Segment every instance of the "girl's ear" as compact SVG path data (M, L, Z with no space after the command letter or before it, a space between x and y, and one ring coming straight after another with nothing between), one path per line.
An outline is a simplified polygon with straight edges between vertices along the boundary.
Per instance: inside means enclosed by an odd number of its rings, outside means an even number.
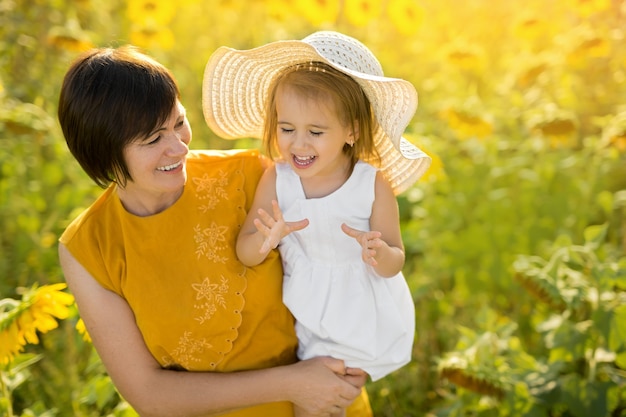
M346 143L351 146L355 146L353 145L358 141L359 137L359 126L357 121L354 121L352 125L352 131L348 136Z

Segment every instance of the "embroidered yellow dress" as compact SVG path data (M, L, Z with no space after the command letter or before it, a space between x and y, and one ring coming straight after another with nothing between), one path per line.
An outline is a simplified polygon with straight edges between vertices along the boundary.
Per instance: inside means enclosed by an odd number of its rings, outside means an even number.
M60 240L101 285L123 297L132 309L147 346L157 361L164 367L178 370L227 372L264 368L293 363L297 344L292 317L282 302L282 269L276 250L258 267L246 268L238 262L234 249L236 237L252 202L256 185L263 171L261 160L257 151L191 151L187 160L188 179L183 194L175 204L161 213L146 217L133 216L124 209L112 185L93 204L69 225ZM261 405L226 414L231 417L258 416L292 417L292 404L284 402ZM348 411L349 416L367 416L371 413L365 392Z

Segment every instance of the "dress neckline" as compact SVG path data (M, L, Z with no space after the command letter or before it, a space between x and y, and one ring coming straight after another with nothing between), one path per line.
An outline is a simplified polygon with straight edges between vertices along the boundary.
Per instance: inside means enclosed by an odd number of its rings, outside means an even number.
M357 167L365 163L361 160L358 160L354 165L350 174L346 180L336 189L328 194L324 196L318 197L307 197L300 177L298 176L290 165L286 164L290 171L295 175L299 185L299 189L300 195L303 199L308 200L321 200L329 198L338 193L350 183L353 179L357 170Z

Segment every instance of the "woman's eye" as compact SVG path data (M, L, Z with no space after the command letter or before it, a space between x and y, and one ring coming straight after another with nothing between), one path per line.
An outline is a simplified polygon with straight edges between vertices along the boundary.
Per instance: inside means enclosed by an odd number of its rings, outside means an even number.
M155 144L160 140L161 136L160 135L150 139L149 138L147 142L145 142L149 145L151 145Z

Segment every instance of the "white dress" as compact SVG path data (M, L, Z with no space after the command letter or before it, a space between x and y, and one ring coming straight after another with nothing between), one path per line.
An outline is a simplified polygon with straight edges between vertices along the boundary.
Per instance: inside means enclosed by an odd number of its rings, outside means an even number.
M401 272L392 278L382 278L361 259L361 247L356 240L346 235L341 229L342 222L358 230L370 230L369 222L374 198L376 168L360 160L355 166L352 175L338 190L323 198L306 198L299 178L288 164L280 163L276 165L277 177L276 188L279 205L286 221L309 219L309 225L301 231L291 233L281 241L279 247L284 267L283 300L296 319L296 330L299 341L298 355L301 360L317 356L330 356L345 360L346 366L364 369L374 381L409 363L414 338L415 320L414 304L407 284Z

